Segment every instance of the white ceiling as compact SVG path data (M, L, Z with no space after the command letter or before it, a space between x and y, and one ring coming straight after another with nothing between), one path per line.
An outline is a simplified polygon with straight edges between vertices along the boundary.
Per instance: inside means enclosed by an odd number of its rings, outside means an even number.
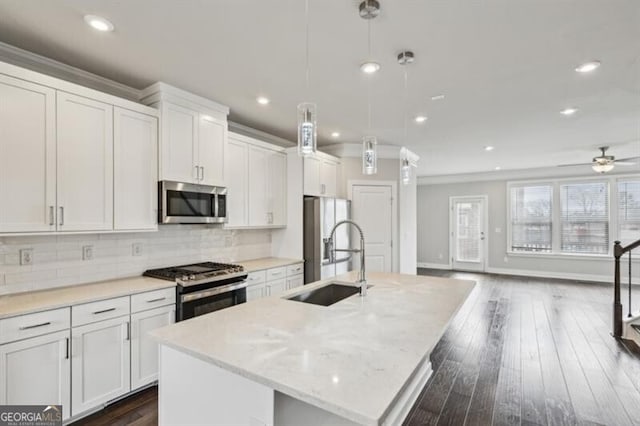
M357 66L367 57L366 22L358 18L357 0L310 0L310 91L306 93L304 73L304 0L1 0L0 5L0 40L137 88L161 80L230 106L232 120L293 140L295 136L297 103L307 100L317 101L321 143L334 143L328 135L335 130L342 132L341 142L355 142L367 132L367 87L372 84L373 132L383 144L405 145L421 156L418 175L437 175L489 171L500 165L505 170L587 161L597 154L596 146L612 145L611 154L621 157L640 156L640 0L495 0L473 1L417 0L381 0L382 14L372 22L373 56L383 67L376 76L364 76ZM409 69L408 140L403 138L403 68L395 62L396 53L407 48L415 51L416 61ZM84 14L98 14L113 21L114 33L98 33L84 24ZM590 59L600 59L604 65L590 76L574 73L575 66ZM581 112L570 118L557 112L569 106L578 106ZM255 103L256 95L264 94L273 101L266 108ZM410 120L419 112L430 116L421 126ZM431 101L431 95L446 94L443 101ZM492 153L484 152L485 144L497 147Z

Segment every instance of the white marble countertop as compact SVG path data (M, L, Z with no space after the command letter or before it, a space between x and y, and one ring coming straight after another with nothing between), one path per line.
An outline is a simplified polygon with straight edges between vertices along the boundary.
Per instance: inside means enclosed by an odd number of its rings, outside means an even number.
M243 261L233 262L243 266L247 272L251 272L268 269L280 267L287 266L300 263L304 263L304 259L277 258L275 257L270 257L266 258L262 258Z
M267 386L290 396L362 424L377 425L383 421L395 400L412 378L416 369L431 352L451 319L466 299L474 286L475 282L433 277L380 273L371 273L367 276L370 287L366 297L353 296L327 307L286 300L282 296L261 299L222 310L157 330L151 333L163 344L186 353ZM326 280L288 291L286 297L324 285ZM356 272L337 277L337 280L354 281Z
M133 277L64 287L53 289L0 296L0 319L3 318L75 305L89 302L134 294L165 288L176 287L175 282L145 277Z

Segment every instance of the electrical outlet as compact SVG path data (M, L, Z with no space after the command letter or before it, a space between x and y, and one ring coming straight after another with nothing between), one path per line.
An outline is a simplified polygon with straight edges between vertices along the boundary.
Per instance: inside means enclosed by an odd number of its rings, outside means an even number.
M82 256L83 260L92 260L93 258L93 247L92 245L82 246Z
M142 256L143 252L143 248L142 243L133 243L132 246L132 256Z
M495 233L501 233L501 228L497 227L495 229Z
M33 262L33 249L29 248L30 249L21 249L20 252L20 265L31 265Z

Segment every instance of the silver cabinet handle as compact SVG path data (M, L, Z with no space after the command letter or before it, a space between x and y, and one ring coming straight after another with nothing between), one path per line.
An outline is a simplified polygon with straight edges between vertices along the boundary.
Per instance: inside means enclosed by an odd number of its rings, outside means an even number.
M202 181L205 179L205 175L204 171L206 169L202 166L200 167L201 171L201 179Z
M124 340L130 340L130 332L131 334L130 326L130 322L127 322L126 325L126 339Z
M33 325L19 327L19 330L27 330L45 326L51 325L51 322L43 322L45 323L41 323Z
M64 225L64 208L65 207L61 206L59 208L59 221L60 219L59 225Z
M93 312L94 315L101 314L114 311L117 309L114 307L112 308L106 309L98 311Z
M199 166L195 165L194 168L196 173L195 180L199 181L200 179L200 171Z
M69 359L70 355L70 339L68 338L66 338L66 354L65 359Z
M162 298L158 298L146 301L148 303L153 303L162 301L166 299L166 297L160 297Z
M49 206L49 225L51 226L55 225L54 214L54 206Z

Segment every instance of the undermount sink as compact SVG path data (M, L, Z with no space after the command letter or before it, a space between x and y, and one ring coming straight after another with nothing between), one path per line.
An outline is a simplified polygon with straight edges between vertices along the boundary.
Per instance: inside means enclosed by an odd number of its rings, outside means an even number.
M325 306L329 306L351 296L360 293L360 288L355 286L336 283L329 283L331 284L286 298L290 300Z

